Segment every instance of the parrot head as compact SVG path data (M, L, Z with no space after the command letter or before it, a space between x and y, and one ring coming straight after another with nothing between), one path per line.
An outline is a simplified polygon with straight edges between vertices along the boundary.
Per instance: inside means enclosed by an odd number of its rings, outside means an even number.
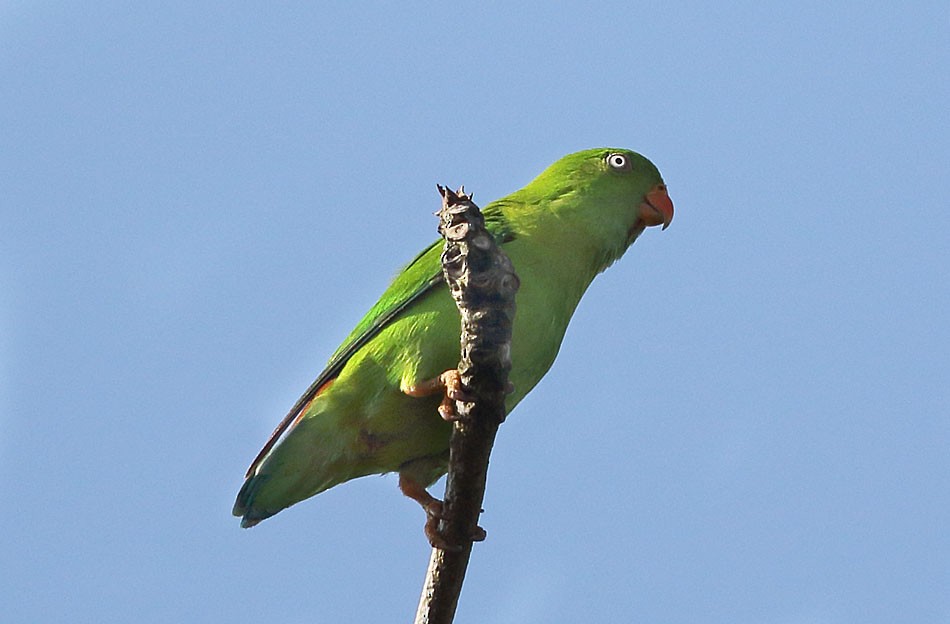
M551 214L555 215L563 228L585 234L585 238L610 251L608 263L622 254L647 227L660 226L665 230L673 220L674 209L665 184L656 166L645 157L633 151L619 148L596 148L567 155L551 165L521 191L533 205L546 205Z

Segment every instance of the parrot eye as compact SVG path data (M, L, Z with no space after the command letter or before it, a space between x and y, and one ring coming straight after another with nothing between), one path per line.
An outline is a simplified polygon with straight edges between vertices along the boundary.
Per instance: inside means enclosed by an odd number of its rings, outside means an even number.
M620 171L625 171L630 169L631 165L629 160L626 155L619 153L611 153L606 156L607 163L614 169Z

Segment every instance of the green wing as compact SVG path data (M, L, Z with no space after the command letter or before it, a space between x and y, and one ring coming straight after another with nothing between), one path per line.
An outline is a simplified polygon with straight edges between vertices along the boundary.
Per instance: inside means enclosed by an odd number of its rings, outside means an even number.
M419 298L443 282L440 260L440 241L436 241L417 256L394 280L377 303L371 309L332 356L326 367L302 395L275 429L248 469L246 477L251 476L263 460L295 420L306 408L326 384L336 378L352 355L374 337L397 316Z
M444 283L440 258L443 240L437 240L416 256L396 277L378 301L363 318L343 343L332 356L327 366L297 401L273 432L248 469L245 477L250 477L268 454L326 384L336 378L354 353L364 346L392 321L421 297ZM501 201L486 207L483 213L486 221L486 226L495 236L499 243L508 241L514 238L500 209Z

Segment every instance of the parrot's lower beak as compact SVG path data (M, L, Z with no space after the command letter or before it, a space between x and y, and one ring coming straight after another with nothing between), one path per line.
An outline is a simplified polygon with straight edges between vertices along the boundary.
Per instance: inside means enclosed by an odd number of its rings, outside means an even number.
M640 211L639 218L646 226L662 225L663 231L669 226L673 218L674 210L673 204L667 192L666 185L661 183L657 185L645 194L643 203L639 206Z

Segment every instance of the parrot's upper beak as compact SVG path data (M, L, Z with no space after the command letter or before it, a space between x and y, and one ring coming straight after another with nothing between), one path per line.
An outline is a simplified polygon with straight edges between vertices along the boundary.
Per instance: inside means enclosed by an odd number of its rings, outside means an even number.
M667 192L666 184L661 183L653 187L650 191L645 194L643 203L639 206L639 217L645 226L649 226L662 225L663 231L669 226L673 218L674 210L673 204Z

